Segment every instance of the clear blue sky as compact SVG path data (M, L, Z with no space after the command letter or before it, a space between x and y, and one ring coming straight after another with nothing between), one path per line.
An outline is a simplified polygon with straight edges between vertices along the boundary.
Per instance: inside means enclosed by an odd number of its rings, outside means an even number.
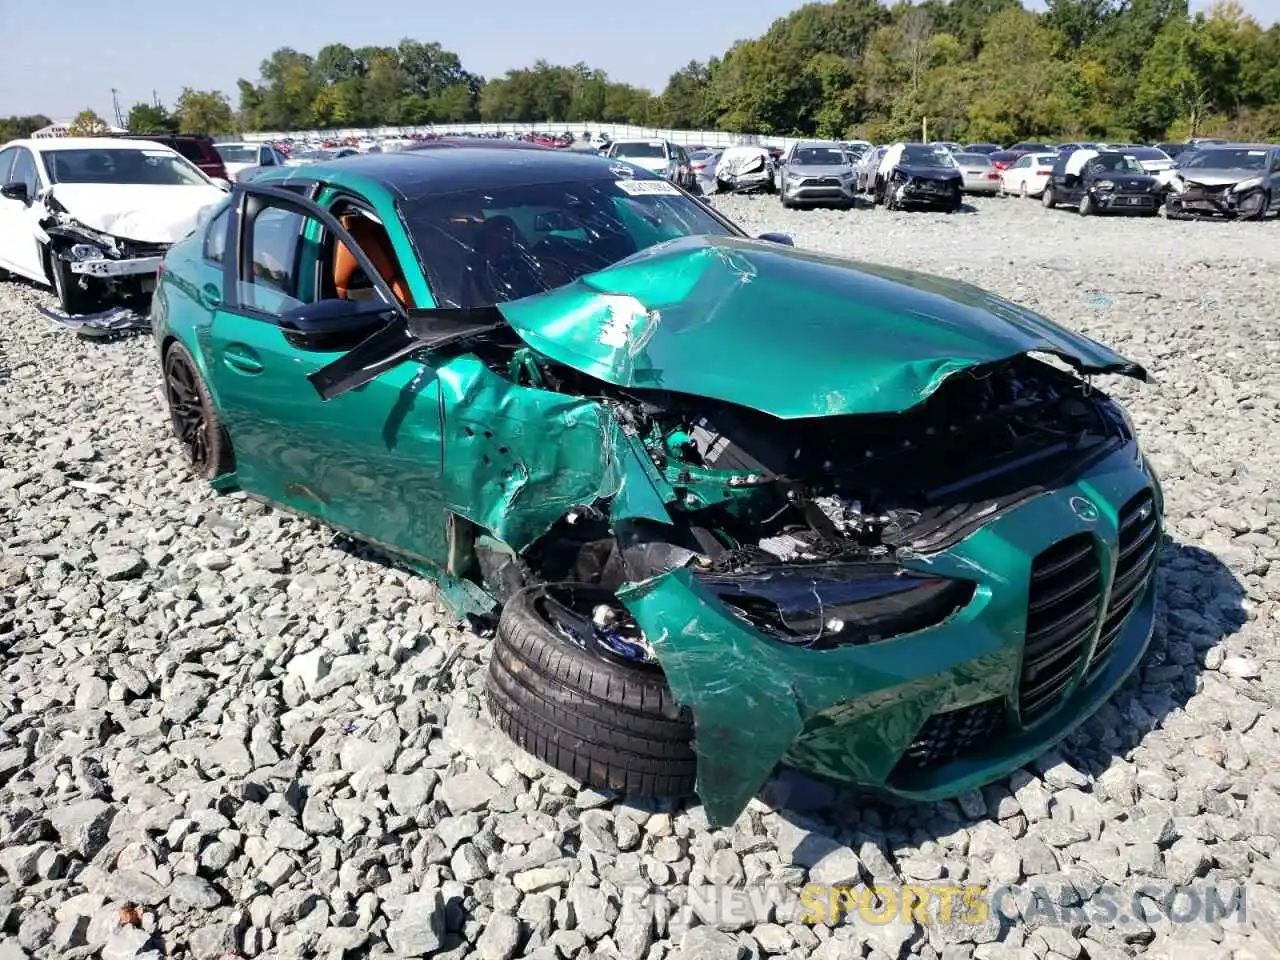
M259 62L273 50L284 45L313 54L326 43L340 41L352 46L394 44L403 37L438 42L459 55L466 69L491 77L541 58L557 63L585 62L607 71L612 78L660 91L669 74L692 59L704 60L725 50L736 40L759 36L773 20L799 6L802 0L649 0L616 4L605 0L369 0L210 0L160 4L133 0L0 0L0 116L41 112L63 121L88 105L110 121L114 86L124 110L155 92L169 105L184 85L225 90L236 106L236 79L257 79ZM1267 25L1280 17L1280 0L1243 0L1246 10Z

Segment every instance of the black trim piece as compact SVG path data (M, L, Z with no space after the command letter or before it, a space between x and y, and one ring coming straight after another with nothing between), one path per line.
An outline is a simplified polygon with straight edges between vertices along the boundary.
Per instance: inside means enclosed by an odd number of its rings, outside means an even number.
M453 343L505 328L507 324L500 311L494 306L470 309L412 309L399 322L391 322L338 359L307 376L323 400L329 400L362 386L422 350L436 350Z

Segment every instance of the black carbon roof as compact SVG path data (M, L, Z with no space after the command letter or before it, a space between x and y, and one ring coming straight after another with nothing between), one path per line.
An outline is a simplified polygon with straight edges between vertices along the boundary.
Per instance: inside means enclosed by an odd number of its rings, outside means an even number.
M610 170L618 161L604 158L593 152L545 147L514 141L437 140L424 142L400 151L358 155L316 164L311 171L330 170L379 182L406 199L484 188L492 189L610 177ZM633 167L633 177L640 179L656 179L655 175Z

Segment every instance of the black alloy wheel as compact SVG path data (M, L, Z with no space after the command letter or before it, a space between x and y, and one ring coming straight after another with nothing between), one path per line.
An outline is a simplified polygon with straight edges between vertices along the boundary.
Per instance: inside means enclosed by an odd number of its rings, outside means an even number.
M175 342L166 351L164 363L164 391L170 414L171 427L193 472L204 479L212 479L233 469L229 441L214 409L212 399L191 355L181 343Z

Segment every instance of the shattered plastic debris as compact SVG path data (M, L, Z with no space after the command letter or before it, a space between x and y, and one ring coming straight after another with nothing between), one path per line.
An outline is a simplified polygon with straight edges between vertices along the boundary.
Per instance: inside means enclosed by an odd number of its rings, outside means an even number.
M151 329L149 317L126 307L117 307L97 313L74 316L63 315L42 307L36 307L40 313L61 326L74 330L83 336L98 338L114 338Z

